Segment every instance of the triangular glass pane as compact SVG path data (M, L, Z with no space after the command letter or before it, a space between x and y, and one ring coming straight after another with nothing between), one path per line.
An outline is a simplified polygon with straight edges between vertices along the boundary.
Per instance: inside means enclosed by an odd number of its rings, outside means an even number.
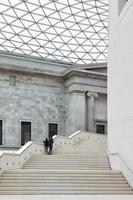
M20 18L24 15L28 13L25 11L14 8L14 10L19 18Z
M0 13L2 13L9 8L9 6L1 4L0 7Z
M16 4L15 8L28 12L26 5L23 3L21 3L17 5ZM15 0L15 1L16 1L17 0Z
M42 8L38 7L37 9L32 12L32 13L37 14L43 17L44 17L44 12Z
M11 23L16 20L16 18L9 16L4 15L4 19L5 17L4 21L8 23Z
M31 12L39 7L37 6L39 5L35 5L35 0L34 0L34 4L33 4L29 2L27 2L27 6L29 11Z

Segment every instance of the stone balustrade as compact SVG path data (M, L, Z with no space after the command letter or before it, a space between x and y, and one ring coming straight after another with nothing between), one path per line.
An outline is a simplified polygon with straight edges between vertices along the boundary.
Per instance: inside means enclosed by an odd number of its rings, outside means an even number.
M0 168L2 172L6 170L13 169L21 168L33 155L38 154L43 154L44 152L44 145L42 143L30 142L30 141L27 143L18 150L19 151L13 152L3 152L0 156Z

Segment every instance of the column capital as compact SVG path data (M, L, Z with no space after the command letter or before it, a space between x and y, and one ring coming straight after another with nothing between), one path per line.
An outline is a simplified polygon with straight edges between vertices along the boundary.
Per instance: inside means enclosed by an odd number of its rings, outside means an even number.
M87 94L87 97L95 96L93 97L97 98L98 97L98 93L94 92L87 92L86 96Z

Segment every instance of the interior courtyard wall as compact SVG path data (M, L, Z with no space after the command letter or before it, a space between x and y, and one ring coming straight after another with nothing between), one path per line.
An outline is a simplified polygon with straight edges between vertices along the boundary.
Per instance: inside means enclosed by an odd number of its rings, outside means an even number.
M32 140L42 142L47 135L48 137L48 123L51 122L58 123L59 129L59 134L64 135L64 90L63 79L54 77L34 75L22 74L16 74L16 86L9 86L9 74L11 73L5 72L1 72L0 75L0 118L3 120L4 124L3 130L4 134L3 140L3 144L9 146L21 146L21 130L20 125L21 121L30 121L32 124Z
M119 154L123 158L129 169L133 170L133 158L132 154L133 150L133 0L127 1L119 16L118 13L118 0L110 0L110 39L109 58L108 75L109 73L108 84L108 93L109 97L108 104L108 125L109 123L108 130L108 142L109 152L115 154Z
M5 55L0 55L0 87L1 91L0 96L0 100L1 104L0 109L0 117L3 121L3 145L10 146L21 146L21 121L28 121L32 123L31 138L32 141L43 141L46 136L48 137L48 123L58 123L58 134L63 135L69 135L78 130L87 130L86 124L89 123L86 119L86 114L87 110L86 105L86 92L91 91L99 94L98 100L101 94L107 94L107 76L101 72L95 72L95 66L93 71L83 70L68 68L70 67L62 63L56 64L47 61L37 60L34 63L34 58L25 58L25 62L23 64L24 57ZM104 104L96 103L96 113L101 110L100 106L106 106L106 100ZM103 69L100 64L99 68ZM98 117L100 118L100 112ZM16 81L15 86L14 81ZM102 115L101 119L103 119Z

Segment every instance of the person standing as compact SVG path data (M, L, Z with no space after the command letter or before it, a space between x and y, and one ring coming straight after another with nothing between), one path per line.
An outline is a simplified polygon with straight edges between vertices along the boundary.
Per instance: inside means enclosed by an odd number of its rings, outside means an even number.
M48 154L48 150L49 144L48 138L46 138L45 141L43 141L45 148L45 154Z
M49 140L49 154L52 154L53 145L54 141L52 137L50 137Z

